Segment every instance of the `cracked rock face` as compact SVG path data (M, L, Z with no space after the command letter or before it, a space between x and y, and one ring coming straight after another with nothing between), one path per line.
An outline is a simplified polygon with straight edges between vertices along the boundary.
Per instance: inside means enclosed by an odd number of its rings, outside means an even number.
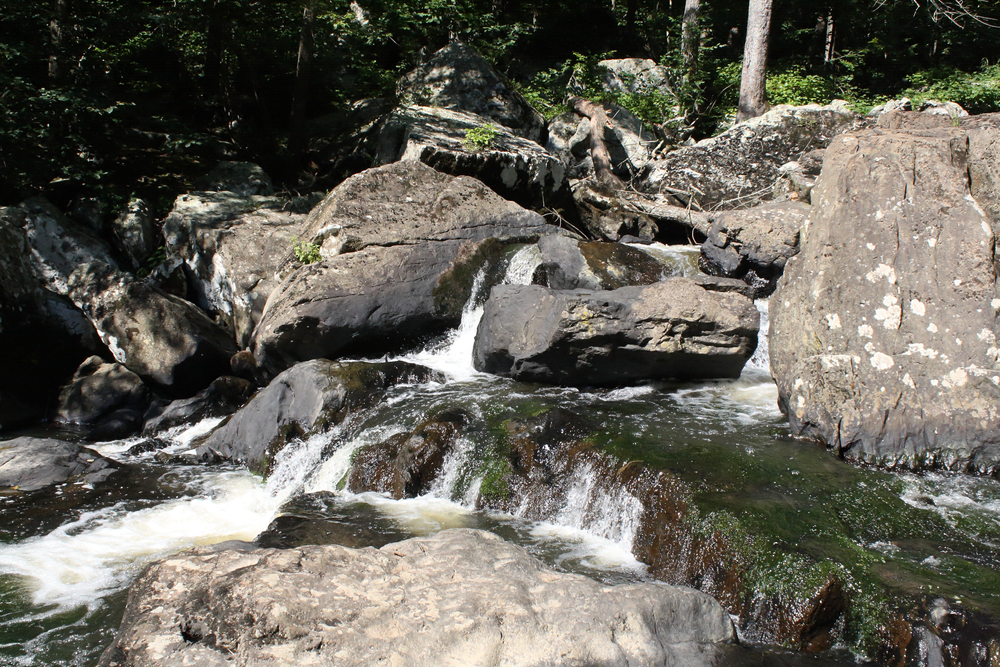
M287 664L348 667L378 665L438 666L649 665L711 665L736 637L725 610L711 597L689 588L652 584L606 586L577 575L554 572L517 547L483 531L454 528L429 537L358 550L332 545L283 550L255 549L202 550L155 563L134 585L119 635L99 663L104 667L206 666L233 664L278 665Z
M845 457L892 467L936 467L995 474L1000 470L1000 370L997 317L1000 310L995 249L997 222L995 151L1000 137L1000 116L992 114L934 128L875 130L841 136L830 146L813 197L814 211L804 229L800 254L790 259L771 303L770 358L782 408L787 412L794 433L818 438Z

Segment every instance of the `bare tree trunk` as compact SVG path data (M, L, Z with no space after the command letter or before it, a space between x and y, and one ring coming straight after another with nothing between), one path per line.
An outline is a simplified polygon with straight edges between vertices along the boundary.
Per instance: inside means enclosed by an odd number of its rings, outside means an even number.
M311 82L311 71L315 48L315 21L314 0L309 0L305 5L303 11L294 91L293 95L291 115L291 133L290 150L297 152L303 148L304 136L304 126Z
M824 63L828 65L832 64L835 52L835 26L833 9L829 7L827 14L826 23Z
M66 73L66 68L63 60L66 45L64 31L69 12L69 0L53 0L53 13L49 23L50 44L51 48L48 65L48 77L56 82L63 79Z
M700 0L686 0L682 21L682 52L685 70L685 77L687 84L697 79L701 33L699 18Z
M568 104L575 111L589 119L591 128L590 139L591 156L597 181L602 184L614 187L622 187L622 182L613 172L611 159L606 145L603 138L605 128L609 123L603 107L582 98L573 96L568 99Z
M223 0L207 0L207 12L208 22L206 36L206 56L204 72L204 91L208 97L215 98L221 91L221 80L223 49L223 38L225 30L224 12L222 5Z
M764 114L767 107L766 84L766 68L772 6L772 0L750 0L742 70L737 123Z

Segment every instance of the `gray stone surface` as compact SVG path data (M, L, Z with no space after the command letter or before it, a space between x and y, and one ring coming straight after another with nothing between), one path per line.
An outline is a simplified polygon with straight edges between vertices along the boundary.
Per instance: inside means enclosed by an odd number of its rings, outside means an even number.
M46 200L35 198L22 203L25 235L31 248L32 271L48 290L66 297L86 315L117 361L145 379L150 380L176 393L193 393L227 370L229 357L235 352L235 346L229 337L195 305L154 288L121 271L104 243L81 228L69 222Z
M473 178L448 176L416 161L404 161L368 170L345 181L311 212L302 237L320 246L325 260L294 270L271 296L253 339L253 349L258 365L270 376L301 360L345 354L379 354L412 342L418 337L437 333L458 324L478 269L500 258L505 243L532 241L558 229L545 223L542 217L500 197Z
M288 202L276 197L237 194L230 192L192 192L178 196L163 225L163 233L168 251L185 262L189 281L199 305L231 329L238 347L246 347L261 316L268 297L281 281L280 269L292 261L294 240L302 233L306 217L304 213L287 210Z
M198 450L199 456L211 459L218 458L242 462L252 469L267 474L274 454L293 438L306 436L343 420L346 410L374 399L382 391L396 384L411 382L424 382L440 377L425 368L401 362L374 364L359 362L338 363L319 359L296 365L282 373L212 434Z
M614 104L607 103L603 105L609 124L604 129L602 136L609 153L614 174L627 181L638 176L653 158L653 152L659 142L656 136L648 129L643 126L640 120L627 110ZM589 120L573 112L567 112L551 120L545 149L564 163L570 178L575 179L587 178L593 175L593 164L590 154L590 136L591 124Z
M145 263L157 248L160 241L155 232L148 205L143 199L133 198L128 204L126 208L116 219L112 225L112 232L119 247L129 260L133 269L137 270L144 267Z
M56 421L84 424L94 423L115 409L126 408L144 410L150 399L150 392L139 377L120 364L106 362L98 356L92 356L83 362L67 385L61 390L56 416Z
M672 275L672 269L661 263L645 252L620 243L582 242L562 235L549 235L538 240L541 261L533 276L532 283L555 289L574 289L611 290L627 286L652 284Z
M622 59L607 59L599 62L598 67L602 70L601 79L604 86L612 92L627 93L647 93L651 91L656 91L666 95L671 95L669 80L670 74L668 70L651 59L631 58Z
M673 197L685 206L691 199L702 208L747 206L770 197L770 191L778 175L778 168L806 152L827 146L832 138L851 128L856 116L842 103L827 106L811 105L796 107L780 105L761 116L739 124L717 136L677 150L651 163L649 173L641 183L641 190Z
M220 163L207 174L196 182L196 187L201 190L220 191L227 191L243 197L256 195L269 196L274 194L274 189L270 178L259 165L248 162L225 161Z
M774 290L788 259L799 251L799 234L813 208L801 201L770 202L757 207L722 212L718 213L701 250L700 266L709 274L744 280L754 288L756 298L768 297Z
M519 380L571 385L615 385L651 379L686 379L737 377L755 349L760 317L751 300L737 293L710 292L688 278L673 278L645 287L626 287L612 291L552 290L537 286L501 285L493 288L476 336L474 363L477 370L512 377Z
M254 393L256 387L246 379L230 376L224 376L215 380L204 390L190 398L173 401L162 407L154 406L155 414L147 413L142 432L149 435L181 425L193 425L206 418L226 416L233 413L247 403Z
M0 442L0 492L19 491L27 492L70 481L92 484L104 481L117 470L119 464L77 444L53 439L27 437L22 437Z
M729 616L713 598L692 589L648 583L609 587L577 575L554 572L519 548L487 532L456 529L371 549L354 550L334 545L281 550L203 550L166 559L150 567L133 587L119 635L100 661L103 667L211 666L238 663L258 665L417 666L625 666L711 665L736 637Z
M996 341L1000 296L997 285L995 200L990 178L997 171L989 156L1000 139L1000 117L993 115L967 127L942 126L909 130L876 130L843 136L830 145L814 195L815 211L803 232L801 253L790 260L771 302L770 358L782 408L787 411L794 433L818 438L846 458L887 466L936 467L995 474L1000 468L1000 354Z
M544 132L545 120L527 101L522 95L509 87L493 66L471 47L458 41L454 41L433 55L430 60L402 77L396 85L401 104L439 107L469 112L486 117L514 131L518 135L537 142Z
M468 112L427 106L409 106L397 109L385 119L380 135L375 160L376 166L403 160L418 160L446 174L471 176L481 181L499 194L527 206L539 207L565 205L570 195L565 164L535 142L516 135L510 129L492 123L489 118ZM496 132L488 147L478 148L466 142L466 132L491 125Z

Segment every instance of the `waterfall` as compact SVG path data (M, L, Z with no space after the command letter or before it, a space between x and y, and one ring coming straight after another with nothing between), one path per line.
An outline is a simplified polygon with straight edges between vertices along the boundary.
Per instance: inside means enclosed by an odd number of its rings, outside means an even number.
M769 372L769 349L768 345L769 323L769 301L766 299L759 299L755 301L755 305L760 315L760 324L758 338L758 344L755 353L747 363L747 367L754 369L760 369Z

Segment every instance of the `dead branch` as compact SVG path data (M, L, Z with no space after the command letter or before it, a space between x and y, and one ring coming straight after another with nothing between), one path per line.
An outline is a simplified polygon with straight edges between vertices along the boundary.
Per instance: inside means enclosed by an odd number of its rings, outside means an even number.
M610 123L603 107L583 98L572 96L566 101L573 110L590 120L590 148L596 179L601 184L617 188L623 186L621 180L613 173L611 158L603 138L605 129Z

